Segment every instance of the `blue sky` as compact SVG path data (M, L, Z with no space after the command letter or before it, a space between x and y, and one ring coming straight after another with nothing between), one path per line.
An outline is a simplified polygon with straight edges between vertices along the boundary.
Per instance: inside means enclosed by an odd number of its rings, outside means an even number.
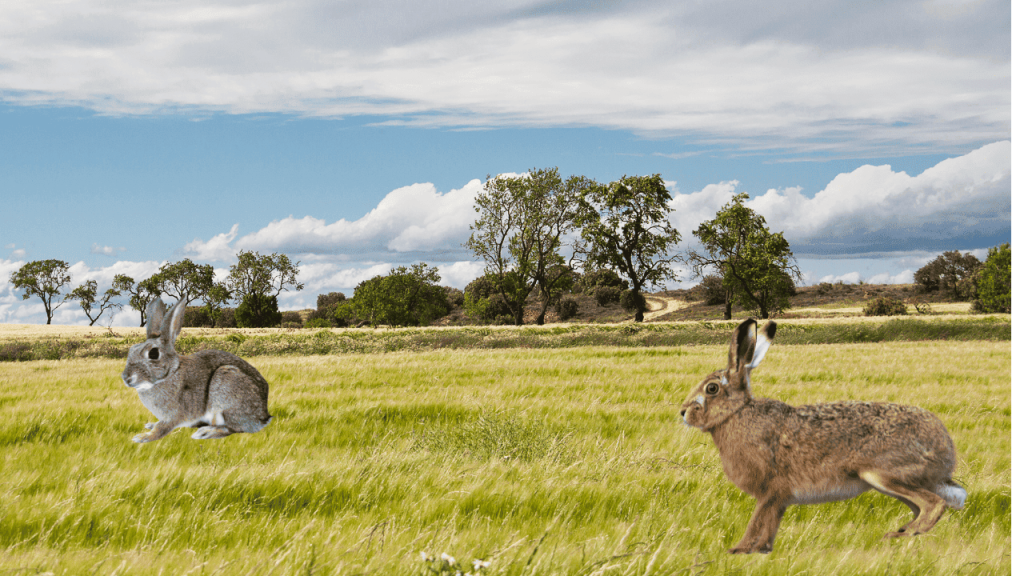
M661 173L675 194L673 223L686 235L740 190L752 195L752 206L791 241L807 280L899 282L943 250L984 250L1010 239L1010 2L927 0L879 3L785 2L768 11L761 2L454 2L188 1L155 5L126 0L112 3L14 1L0 9L0 322L44 323L41 304L25 300L5 282L11 272L30 260L56 258L71 262L75 285L90 278L107 285L117 272L145 278L165 262L188 257L226 271L238 249L288 253L301 262L307 289L282 298L284 309L310 307L319 292L350 291L360 281L399 265L425 260L440 267L444 283L460 287L483 271L461 247L473 218L472 201L486 176L552 166L606 182L627 174ZM60 307L55 323L85 322L76 303ZM133 324L136 313L125 310L113 323Z

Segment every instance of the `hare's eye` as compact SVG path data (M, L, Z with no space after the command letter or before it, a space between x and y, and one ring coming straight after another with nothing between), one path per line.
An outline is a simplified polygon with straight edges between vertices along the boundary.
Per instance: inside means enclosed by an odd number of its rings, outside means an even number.
M720 390L720 385L716 382L709 382L706 387L705 390L708 395L714 395L718 394Z
M149 350L148 355L149 359L153 360L157 360L159 357L159 349L155 348L153 348Z

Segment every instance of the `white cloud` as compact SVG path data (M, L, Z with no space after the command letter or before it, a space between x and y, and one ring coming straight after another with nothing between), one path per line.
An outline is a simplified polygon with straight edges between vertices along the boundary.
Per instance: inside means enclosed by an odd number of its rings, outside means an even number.
M387 117L384 123L429 126L595 126L643 132L686 134L699 139L805 151L947 149L1009 137L1009 6L999 2L965 3L956 19L939 9L922 10L914 1L851 5L839 1L788 2L767 13L753 2L682 3L657 1L622 4L572 2L560 8L539 0L510 3L450 2L440 11L432 3L364 3L357 9L328 2L271 0L255 5L199 0L169 3L10 0L0 11L0 93L11 102L79 104L112 114L223 111L234 113L281 112L319 116L374 115Z
M851 172L838 175L821 191L808 198L797 188L773 189L750 200L748 205L764 217L772 231L782 231L798 257L850 257L860 254L886 254L941 247L952 243L995 242L995 238L1010 236L1010 142L1003 141L984 146L963 156L948 159L914 177L886 166L865 165ZM738 182L732 181L710 186L688 195L677 195L673 200L673 223L685 236L701 222L710 218L735 194ZM682 244L696 246L696 241L690 236Z
M255 250L261 252L283 252L294 254L343 255L368 259L402 258L406 260L421 259L428 253L435 259L445 259L445 254L465 254L460 244L468 238L471 225L476 216L473 207L475 197L484 188L481 180L472 180L462 188L442 194L431 183L415 184L391 191L372 211L352 223L344 219L328 224L325 220L311 216L296 218L291 216L271 223L259 230L236 239L238 228L237 223L228 233L220 234L207 241L195 240L184 247L184 252L200 260L217 261L231 261L239 250Z
M102 246L96 243L94 243L90 251L93 254L97 254L109 256L116 256L118 252L121 252L127 250L123 247L118 247L118 248L107 246Z

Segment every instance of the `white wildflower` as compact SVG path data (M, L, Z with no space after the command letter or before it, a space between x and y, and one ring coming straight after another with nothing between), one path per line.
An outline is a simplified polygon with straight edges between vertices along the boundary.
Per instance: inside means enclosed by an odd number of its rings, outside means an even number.
M474 558L473 563L474 570L478 571L483 568L488 568L492 562L486 561L475 559Z
M449 564L455 564L455 558L451 556L446 553L442 553L440 557L442 561L443 561Z

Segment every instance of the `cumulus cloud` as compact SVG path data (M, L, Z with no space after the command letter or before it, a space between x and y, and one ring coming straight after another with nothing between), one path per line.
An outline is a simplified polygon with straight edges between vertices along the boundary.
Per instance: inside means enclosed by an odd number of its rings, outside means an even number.
M231 261L240 250L302 254L340 255L364 259L403 259L407 261L426 258L440 261L466 255L460 245L469 237L471 223L475 220L474 199L483 188L481 180L473 180L461 188L441 194L431 183L417 184L393 190L369 213L353 222L343 219L330 223L314 216L288 217L271 223L257 231L238 238L238 225L233 226L230 232L219 234L207 241L195 240L184 247L185 254L209 261Z
M1006 2L897 2L852 4L837 1L787 2L767 11L751 0L696 3L653 1L623 4L529 0L508 3L448 2L442 11L429 2L365 3L355 10L326 0L274 1L243 5L225 0L188 0L175 3L14 0L5 3L0 21L0 91L7 101L82 105L113 114L226 111L231 113L281 112L315 116L382 115L385 123L425 126L595 126L661 134L670 133L747 145L834 151L894 149L907 146L936 150L1007 138L1009 131L1009 7Z
M799 188L773 189L750 200L748 205L764 217L772 231L783 231L797 257L853 257L872 254L879 255L973 243L993 244L1010 236L1010 142L1003 141L984 146L963 156L948 159L916 176L893 171L890 166L863 166L851 172L838 175L822 190L812 196L805 196ZM674 197L673 224L685 234L695 229L699 223L712 217L737 191L738 182L732 181L709 186L700 191ZM691 237L686 240L695 247L697 242Z

